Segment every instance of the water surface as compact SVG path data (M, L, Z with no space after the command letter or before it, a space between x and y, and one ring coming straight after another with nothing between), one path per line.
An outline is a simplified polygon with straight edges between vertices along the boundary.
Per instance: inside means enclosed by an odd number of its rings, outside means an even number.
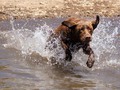
M120 90L120 36L117 35L120 34L120 18L101 18L101 22L100 23L94 32L93 36L93 40L91 43L91 47L92 47L94 51L96 56L96 60L95 64L92 69L87 68L86 66L87 56L83 54L82 50L78 50L80 51L74 54L72 62L68 63L69 62L64 62L64 52L60 45L59 40L60 39L57 39L53 42L55 43L57 47L53 48L54 46L51 44L47 42L47 40L51 33L64 19L65 18L55 18L51 19L28 19L24 20L22 19L14 20L12 19L0 22L0 89L3 90ZM58 65L54 65L57 63L52 63L51 58L53 58L57 61ZM45 49L45 45L49 45L50 49Z

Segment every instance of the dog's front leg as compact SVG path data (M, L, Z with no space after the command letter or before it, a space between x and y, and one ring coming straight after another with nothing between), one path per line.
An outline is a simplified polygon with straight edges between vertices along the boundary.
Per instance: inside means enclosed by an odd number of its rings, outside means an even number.
M93 65L95 60L94 59L95 56L93 50L91 49L89 44L88 44L84 46L83 47L83 52L88 55L89 55L87 63L86 63L89 68L92 68Z
M61 43L63 48L65 51L65 60L67 61L71 61L72 57L72 55L70 49L69 50L69 45L66 44L62 41Z

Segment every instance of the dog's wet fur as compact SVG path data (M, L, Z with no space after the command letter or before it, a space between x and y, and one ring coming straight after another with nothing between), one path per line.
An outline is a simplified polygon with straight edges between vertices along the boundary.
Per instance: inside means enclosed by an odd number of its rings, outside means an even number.
M64 49L65 53L65 60L67 61L71 61L72 59L72 54L71 52L77 51L81 48L82 48L84 53L88 55L88 58L87 63L86 63L89 68L92 68L93 65L95 60L94 57L95 56L93 51L90 46L90 42L92 39L92 35L94 30L97 26L99 23L100 19L98 15L97 15L95 20L92 21L88 20L81 19L77 18L70 18L62 22L60 26L56 29L55 28L54 35L56 37L60 37L61 44L63 49Z

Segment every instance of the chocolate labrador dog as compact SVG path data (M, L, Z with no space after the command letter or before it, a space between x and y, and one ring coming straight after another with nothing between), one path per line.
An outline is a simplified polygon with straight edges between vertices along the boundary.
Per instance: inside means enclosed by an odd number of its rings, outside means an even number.
M87 63L86 63L89 68L93 68L92 67L94 63L94 53L90 46L90 42L92 39L92 35L94 30L97 26L99 23L99 17L97 14L96 19L97 20L92 21L76 18L70 18L62 22L62 24L56 29L55 30L55 36L59 36L61 40L61 44L65 52L65 60L70 61L71 61L72 57L72 56L71 52L78 51L81 47L83 50L83 52L89 56L88 59Z

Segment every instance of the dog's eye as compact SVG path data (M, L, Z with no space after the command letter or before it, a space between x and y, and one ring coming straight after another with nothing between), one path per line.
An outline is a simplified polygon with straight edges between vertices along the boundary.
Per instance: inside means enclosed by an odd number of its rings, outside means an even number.
M84 30L84 27L83 27L81 28L80 29L80 30Z
M87 27L87 28L90 32L92 29L93 28Z

